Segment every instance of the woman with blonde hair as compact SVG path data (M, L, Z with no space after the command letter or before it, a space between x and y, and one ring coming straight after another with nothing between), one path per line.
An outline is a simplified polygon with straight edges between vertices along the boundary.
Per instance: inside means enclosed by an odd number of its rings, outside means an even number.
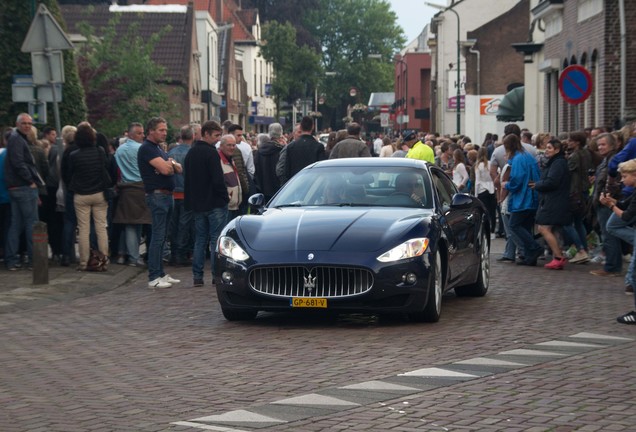
M382 145L379 156L382 157L389 157L395 152L395 148L392 143L390 138L388 136L384 136L382 140Z

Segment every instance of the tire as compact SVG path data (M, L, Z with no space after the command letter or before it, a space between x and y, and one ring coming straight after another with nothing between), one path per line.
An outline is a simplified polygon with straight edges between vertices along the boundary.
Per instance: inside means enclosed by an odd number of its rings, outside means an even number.
M479 265L476 283L455 288L455 292L457 296L464 297L468 296L473 297L481 297L485 296L489 288L490 272L490 248L487 236L489 232L482 226L480 232L478 249L479 251Z
M236 309L226 308L222 307L222 313L226 320L231 321L249 321L255 319L259 311L254 310L250 310Z
M427 303L424 309L419 312L410 313L408 316L411 321L420 322L429 322L433 323L439 321L441 314L441 310L442 298L445 284L442 269L442 262L439 251L436 252L434 260L431 267L433 271L429 281L429 287L427 297Z

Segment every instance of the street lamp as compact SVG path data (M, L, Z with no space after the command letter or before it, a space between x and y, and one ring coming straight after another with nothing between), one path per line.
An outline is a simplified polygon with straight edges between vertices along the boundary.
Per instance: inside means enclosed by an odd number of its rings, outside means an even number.
M460 70L460 56L461 52L460 39L460 18L458 13L454 9L433 3L425 2L425 5L444 12L449 11L455 14L457 21L457 79L456 102L456 132L459 136L460 132L461 115L460 104L461 89L460 84L461 77Z
M394 59L397 64L400 64L404 67L399 69L404 72L402 78L403 85L404 91L403 93L404 105L403 111L408 119L408 66L402 57L396 56ZM403 129L400 125L400 130L404 130ZM408 120L407 125L408 127Z

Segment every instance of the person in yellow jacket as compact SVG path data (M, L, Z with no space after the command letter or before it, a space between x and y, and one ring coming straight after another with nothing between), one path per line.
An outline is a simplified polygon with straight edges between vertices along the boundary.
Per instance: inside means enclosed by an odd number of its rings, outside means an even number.
M428 145L418 140L418 134L414 131L410 131L405 133L403 138L404 142L410 149L407 154L405 158L419 159L434 164L435 162L433 149Z

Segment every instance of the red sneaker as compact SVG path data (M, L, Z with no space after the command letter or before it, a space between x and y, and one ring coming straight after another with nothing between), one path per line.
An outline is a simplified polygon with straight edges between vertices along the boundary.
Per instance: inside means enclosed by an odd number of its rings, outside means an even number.
M563 257L559 258L555 257L551 262L544 265L544 268L556 270L562 270L567 262L567 259Z

